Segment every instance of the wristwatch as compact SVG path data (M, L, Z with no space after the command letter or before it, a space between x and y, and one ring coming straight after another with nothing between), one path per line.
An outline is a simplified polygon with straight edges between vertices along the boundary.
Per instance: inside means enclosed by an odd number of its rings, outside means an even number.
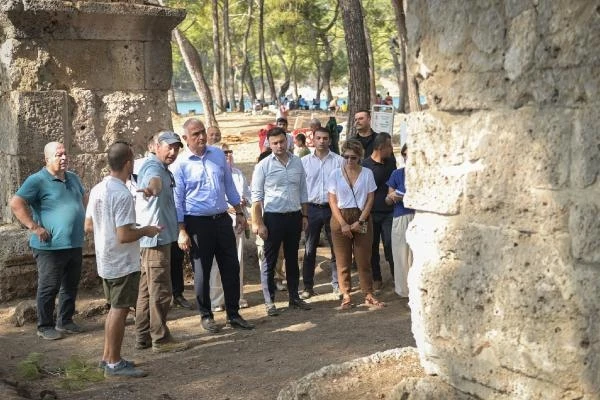
M360 225L365 225L367 221L363 221L359 219L358 221Z

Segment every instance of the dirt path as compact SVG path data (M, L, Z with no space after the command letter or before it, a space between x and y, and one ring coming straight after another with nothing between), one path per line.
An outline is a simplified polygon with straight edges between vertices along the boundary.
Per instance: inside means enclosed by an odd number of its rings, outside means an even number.
M175 308L170 314L170 328L176 337L190 341L193 347L185 352L157 355L148 350L134 350L134 326L128 324L123 349L124 356L134 360L150 373L148 377L136 380L108 380L91 385L81 391L71 392L55 388L60 382L60 378L49 376L37 381L24 382L15 375L16 364L34 351L44 354L43 364L50 368L63 365L73 354L94 364L100 357L103 339L103 316L87 319L75 318L88 329L85 333L54 342L43 341L35 336L35 327L32 323L18 328L9 325L7 318L9 307L2 308L3 322L0 329L0 352L5 360L0 367L2 377L22 382L35 399L43 389L55 390L61 399L274 399L284 385L326 365L347 361L391 348L414 345L410 327L410 314L405 300L398 298L392 291L390 277L386 275L387 284L380 297L389 304L384 310L371 310L361 305L349 312L338 312L339 301L331 299L327 272L320 269L315 281L321 283L315 289L320 295L309 300L314 309L307 311L287 310L277 317L266 317L262 301L258 274L255 268L246 274L246 291L251 307L242 311L243 316L257 325L254 331L244 331L227 328L218 334L208 334L202 330L197 312ZM78 305L79 311L102 302L99 293L85 293ZM287 292L280 292L277 298L277 307L285 307ZM222 312L215 315L217 323L224 324L226 318ZM191 300L193 293L189 284L184 295ZM354 276L353 287L359 284ZM354 294L358 302L361 294Z
M77 392L57 388L61 378L47 375L41 380L25 382L16 373L16 365L32 352L44 354L43 364L53 369L75 355L94 364L98 361L102 352L104 315L86 318L78 314L75 319L87 329L85 333L54 342L43 341L36 337L34 323L18 328L9 323L9 315L16 302L0 307L0 378L17 381L37 400L41 391L47 389L55 391L59 399L208 399L212 400L257 399L274 399L284 385L329 364L340 363L388 349L414 345L410 324L410 312L405 299L401 299L393 293L393 285L387 264L382 262L385 286L379 297L389 304L384 310L371 310L361 305L348 312L338 311L339 301L331 299L328 267L317 269L315 289L319 295L309 300L314 309L307 311L287 310L277 317L267 317L264 309L257 264L255 255L250 257L245 269L246 297L251 307L242 311L243 316L257 326L254 331L243 331L227 328L218 334L210 334L202 330L197 312L179 309L171 310L169 325L175 337L191 342L192 347L185 352L157 355L148 350L134 350L134 328L131 322L127 327L123 349L124 357L134 360L150 373L148 377L135 380L106 380L89 385ZM249 179L258 150L253 132L271 119L256 117L251 127L245 119L232 117L220 123L226 140L232 143L238 165ZM101 287L94 291L80 294L77 309L81 311L103 304ZM278 307L287 307L287 291L277 295ZM320 247L318 261L325 265L328 248ZM184 296L193 299L193 287L189 281ZM215 316L217 323L224 325L225 315L219 312ZM383 382L373 381L373 387L391 383L389 377ZM353 292L356 303L363 299L359 292ZM358 287L357 277L353 275L353 287Z

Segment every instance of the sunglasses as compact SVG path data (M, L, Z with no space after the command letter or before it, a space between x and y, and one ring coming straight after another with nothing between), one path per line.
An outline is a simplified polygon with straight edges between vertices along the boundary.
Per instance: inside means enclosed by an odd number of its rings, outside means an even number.
M353 155L344 155L346 154L342 155L342 157L345 159L356 160L360 157Z
M224 154L233 154L233 150L224 150L224 152L223 150Z

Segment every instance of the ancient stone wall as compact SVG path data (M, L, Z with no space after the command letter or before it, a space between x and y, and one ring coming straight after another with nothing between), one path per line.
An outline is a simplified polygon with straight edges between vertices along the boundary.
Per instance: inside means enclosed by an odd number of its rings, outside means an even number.
M414 70L423 73L420 90L427 98L431 110L409 116L409 151L406 205L419 210L408 233L414 253L414 263L409 278L413 329L424 368L459 390L486 399L600 399L600 7L597 1L580 0L534 1L450 1L418 0L408 2L407 15L410 55L415 57Z
M0 273L0 301L23 295L29 295L35 287L35 269L27 243L27 233L16 225L8 204L10 198L26 177L44 166L43 147L49 141L57 140L65 143L70 159L70 168L80 175L87 190L101 180L105 165L104 150L116 139L131 141L140 154L145 148L146 138L161 129L171 128L171 118L167 103L167 91L170 86L172 68L170 39L171 31L184 17L185 12L146 4L140 0L114 2L43 0L9 0L0 3L0 201ZM83 254L92 257L93 251L89 242ZM88 258L86 263L93 267L93 262Z

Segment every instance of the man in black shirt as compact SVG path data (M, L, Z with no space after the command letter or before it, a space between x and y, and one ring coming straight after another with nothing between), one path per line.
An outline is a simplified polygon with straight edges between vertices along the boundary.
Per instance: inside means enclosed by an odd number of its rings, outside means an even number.
M370 111L366 110L361 110L355 113L354 119L354 123L357 134L355 138L360 141L365 151L364 154L364 158L366 159L370 157L373 151L374 145L374 140L377 135L371 127L371 118Z
M391 141L391 136L387 133L376 134L372 142L372 154L363 160L362 165L372 170L377 186L371 215L373 227L373 239L371 260L373 279L373 286L375 290L380 290L383 284L380 264L379 245L381 239L383 242L385 257L390 266L392 277L394 274L394 268L391 244L391 235L393 216L393 206L385 204L385 199L388 193L388 187L386 183L394 170L396 169L396 162L393 156L393 149Z

